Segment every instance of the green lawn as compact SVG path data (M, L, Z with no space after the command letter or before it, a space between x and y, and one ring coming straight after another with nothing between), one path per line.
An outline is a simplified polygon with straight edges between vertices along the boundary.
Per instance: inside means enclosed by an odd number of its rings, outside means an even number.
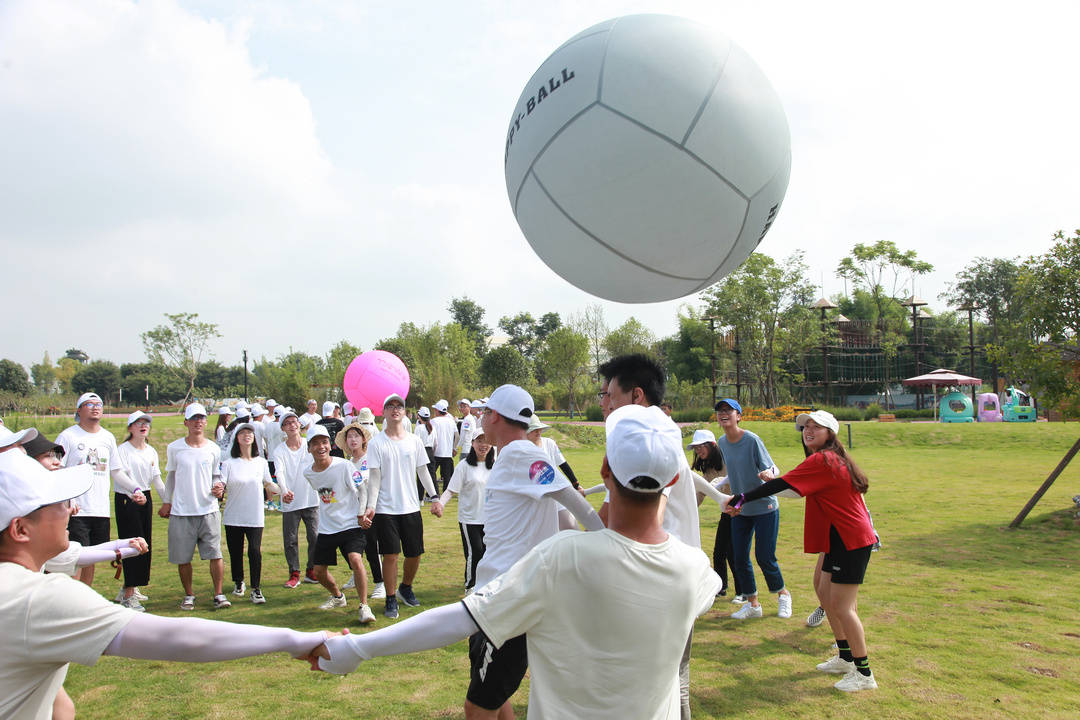
M735 607L722 599L695 626L691 689L695 717L799 718L1080 718L1080 573L1080 523L1075 519L1071 497L1080 492L1080 461L1065 471L1018 531L1005 528L1077 437L1077 424L853 424L854 455L872 478L868 502L885 547L872 558L860 605L879 691L848 696L831 689L836 678L817 673L813 666L831 654L827 628L807 629L803 619L816 606L811 585L813 558L801 552L803 502L783 499L778 555L796 610L791 620L775 618L775 598L763 597L766 618L739 623L726 617ZM105 658L92 668L72 666L66 685L82 718L207 718L326 717L406 718L459 717L469 672L465 646L372 661L347 678L319 675L281 656L199 666ZM269 514L264 542L264 589L268 604L257 607L244 600L228 611L211 612L207 564L196 563L198 616L305 629L349 627L357 633L354 595L348 611L319 611L325 592L313 584L286 591L278 515ZM452 505L445 519L425 518L427 551L415 587L424 608L460 599L463 561ZM601 428L552 429L583 483L598 483ZM180 586L161 541L154 549L153 584L146 588L149 611L179 617ZM797 435L789 425L748 423L764 440L783 471L802 457ZM160 450L182 430L176 417L156 420L151 442ZM708 504L702 507L703 546L710 552L719 511ZM101 565L95 587L110 598L118 584ZM515 711L525 714L527 685L514 697ZM388 625L376 600L376 628ZM158 521L154 537L165 539L165 521ZM402 619L423 610L402 607ZM110 421L118 433L123 421Z

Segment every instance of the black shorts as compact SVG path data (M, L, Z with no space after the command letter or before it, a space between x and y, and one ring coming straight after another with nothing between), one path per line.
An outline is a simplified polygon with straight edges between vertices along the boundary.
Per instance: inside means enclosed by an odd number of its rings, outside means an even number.
M847 550L835 527L830 527L830 550L825 554L822 564L822 572L831 574L831 582L839 584L862 584L871 554L873 545L869 545L851 550Z
M71 516L68 525L69 540L80 543L83 547L88 547L110 541L110 517L89 517Z
M424 553L422 513L418 511L413 513L401 515L383 514L376 514L374 518L374 525L377 534L379 551L381 555L395 555L402 553L407 558L418 557Z
M507 640L502 646L496 649L481 631L469 636L469 654L471 666L470 681L466 697L468 701L482 708L493 711L498 709L516 692L528 668L526 636L523 634Z
M352 553L363 554L366 540L365 531L360 528L352 528L338 533L326 534L318 533L313 554L313 565L334 566L338 563L336 555L338 549L348 564L348 555Z

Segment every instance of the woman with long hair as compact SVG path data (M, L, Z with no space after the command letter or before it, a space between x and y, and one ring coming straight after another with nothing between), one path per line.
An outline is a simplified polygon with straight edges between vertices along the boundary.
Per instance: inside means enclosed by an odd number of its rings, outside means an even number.
M128 417L126 440L118 447L118 453L131 478L138 487L132 494L119 492L114 493L117 531L120 538L141 537L145 539L148 549L146 553L122 561L124 584L117 599L123 606L140 612L145 611L140 601L148 599L139 591L139 587L149 584L150 578L153 507L150 494L151 486L163 497L165 488L161 478L159 457L157 452L147 441L151 426L152 416L137 410Z
M223 405L218 411L218 418L214 433L214 441L220 443L223 439L227 431L233 412L227 405Z
M275 494L279 492L279 487L271 478L267 461L259 453L255 426L247 421L234 428L229 457L222 463L221 478L227 497L222 517L224 526L234 588L233 594L242 597L245 593L243 556L246 539L251 584L250 599L253 604L262 604L266 602L261 590L261 542L264 525L264 488Z
M736 514L743 503L790 488L806 499L804 538L804 553L825 553L821 565L821 574L830 576L820 582L819 595L838 647L838 655L818 665L821 672L845 675L834 685L837 689L848 692L877 688L877 684L869 665L863 626L857 612L857 596L874 545L877 540L863 496L868 491L868 479L837 439L839 424L832 414L819 410L796 417L796 426L801 432L806 459L797 467L777 479L766 470L759 475L764 482L759 488L733 497L729 505Z
M691 443L687 447L695 454L690 468L721 492L730 494L730 486L727 481L723 456L716 442L715 435L707 429L695 430ZM740 598L742 594L731 551L731 516L723 512L718 523L713 548L713 568L723 581L718 596L726 596L728 585L728 567L734 580L736 598ZM705 496L703 493L697 492L697 500L699 507Z
M481 425L477 423L472 436L470 451L464 460L458 464L439 501L444 507L453 495L458 495L458 519L465 559L465 571L464 575L466 595L474 590L477 565L484 554L486 547L484 543L484 497L488 476L495 459L495 453L487 439Z
M335 442L344 453L346 458L360 475L361 483L367 483L369 476L369 469L367 463L367 449L373 433L370 428L354 419L354 422L344 427L343 431L338 433ZM369 598L376 599L385 598L386 594L379 552L377 534L372 523L365 530L365 556L371 570L371 580L374 585ZM351 589L355 587L355 577L351 576L342 589Z

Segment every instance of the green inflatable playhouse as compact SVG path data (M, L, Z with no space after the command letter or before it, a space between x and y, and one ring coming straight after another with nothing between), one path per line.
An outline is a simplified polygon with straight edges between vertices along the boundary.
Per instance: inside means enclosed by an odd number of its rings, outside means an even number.
M969 423L974 422L973 404L966 394L954 389L945 394L939 402L939 412L941 423Z

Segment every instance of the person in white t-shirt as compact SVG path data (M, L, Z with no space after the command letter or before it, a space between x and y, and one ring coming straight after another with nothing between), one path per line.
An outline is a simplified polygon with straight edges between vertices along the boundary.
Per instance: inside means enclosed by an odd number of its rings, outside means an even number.
M278 485L272 481L267 460L260 455L255 424L247 423L237 428L229 457L221 465L221 483L218 487L217 496L227 493L223 516L232 579L234 584L234 596L243 597L245 593L243 554L246 540L251 584L250 598L253 605L267 602L261 590L262 555L261 544L264 525L264 489L274 493L279 491Z
M214 433L214 440L219 443L223 440L230 422L233 415L232 409L225 405L218 408L218 418Z
M311 429L307 441L313 461L304 471L305 479L318 494L320 519L315 552L315 572L319 581L330 593L329 599L321 605L320 609L328 610L347 606L347 601L334 578L329 572L329 566L337 564L337 554L339 550L351 569L360 603L358 620L364 624L374 622L376 618L367 604L367 578L363 563L365 539L364 529L370 527L372 520L365 512L370 479L366 479L349 461L330 455L331 442L327 428L321 425Z
M417 420L414 431L423 443L428 459L428 466L429 474L435 482L437 467L434 458L434 447L435 439L431 419L431 411L427 406L421 406L417 413ZM424 493L422 485L417 479L417 491L419 499L424 501Z
M462 398L458 404L460 418L457 422L458 434L458 440L454 452L455 457L459 455L464 458L467 454L470 448L471 439L476 419L471 412L471 402L466 398Z
M367 516L373 520L376 529L386 592L384 615L390 619L398 618L398 595L407 606L415 607L419 605L412 588L424 549L422 516L415 489L415 480L418 476L428 496L434 496L436 491L427 470L427 457L420 439L405 429L403 422L405 415L404 398L397 394L391 394L384 400L383 415L387 422L386 429L373 437L368 450L368 465L372 489L367 498ZM399 553L405 557L401 584L396 589ZM442 504L435 501L431 509L441 518Z
M299 418L294 412L287 410L281 414L280 426L286 437L273 456L277 481L281 494L282 528L284 552L290 576L284 584L284 588L295 589L302 582L314 584L319 583L314 573L314 552L318 529L318 495L303 476L303 469L313 461L307 449L307 444L301 435ZM299 558L298 532L301 521L305 527L307 547L307 558L304 576L301 581Z
M601 408L606 418L617 409L629 405L657 407L664 397L665 384L663 371L654 360L642 354L631 354L612 358L597 369L603 380L600 394ZM723 494L690 469L685 457L680 453L682 464L679 474L686 482L677 482L665 490L666 494L660 501L663 514L662 522L663 528L691 547L700 549L700 530L697 492L707 495L724 507L730 496ZM683 720L690 718L689 689L689 666L692 638L688 636L680 669L681 712ZM605 499L600 511L601 517L607 513L608 499ZM666 419L673 427L677 427L671 419Z
M313 399L309 399L306 404L307 412L299 417L302 428L308 431L322 418L318 411L318 405L317 401Z
M65 449L63 464L67 467L82 464L91 465L95 484L86 494L75 500L81 511L71 519L69 530L70 538L84 545L95 545L109 540L112 497L110 490L110 477L115 484L117 492L125 494L140 505L147 500L138 490L128 474L118 453L116 440L112 433L101 426L103 402L97 394L89 392L81 395L77 402L76 417L77 423L61 432L55 440ZM95 566L89 565L79 570L78 579L92 586Z
M576 718L584 719L637 718L676 720L681 716L677 664L695 618L709 610L720 582L704 553L683 543L661 527L658 513L662 488L676 481L681 467L681 434L658 408L632 406L612 413L607 422L607 458L602 476L611 493L608 529L592 533L563 532L541 543L485 587L456 604L430 610L393 627L371 633L333 638L313 653L316 667L335 674L349 672L365 659L439 647L459 641L464 633L479 632L496 647L504 647L515 637L526 637L530 672L529 719ZM475 713L466 704L466 717L496 717L495 712Z
M150 489L156 490L160 498L164 496L165 488L161 478L160 466L158 453L147 441L151 426L152 417L141 411L134 411L127 419L128 436L118 448L119 455L130 476L146 500L140 504L124 493L115 493L116 526L119 538L142 537L152 549L153 510ZM144 609L140 601L148 599L137 590L150 582L150 552L123 562L124 583L120 593L120 603L126 607L140 612Z
M431 419L432 433L434 437L433 452L435 464L439 472L444 491L453 473L454 467L453 459L455 455L458 438L457 433L457 426L453 418L448 413L448 404L445 399L441 399L432 406L433 415ZM436 490L438 486L436 482Z
M284 650L295 657L306 657L328 637L327 633L301 633L285 629L215 622L197 618L168 618L135 612L110 603L91 589L62 573L40 573L46 561L69 546L66 525L72 511L71 499L92 487L92 469L87 463L50 472L20 453L0 461L0 583L6 589L0 597L0 625L8 629L11 640L0 654L0 717L41 720L75 716L75 707L61 690L70 661L91 666L103 655L163 661L213 662Z
M192 562L194 551L198 547L200 558L208 561L214 590L213 609L229 608L231 604L222 591L224 568L221 550L221 525L218 499L221 491L220 474L221 451L219 446L205 437L206 411L200 403L191 403L185 409L186 436L170 443L167 448L166 490L163 503L158 512L159 516L169 518L168 535L169 562L177 565L185 595L180 605L181 610L193 610L195 602Z
M360 474L362 482L367 482L370 475L368 466L367 451L373 433L369 427L358 422L353 422L338 433L335 442L344 453L347 459ZM365 549L364 553L371 571L371 580L374 585L370 597L374 599L385 599L386 594L382 571L376 531L372 522L365 530ZM343 589L353 589L355 580L351 576Z
M485 550L484 537L484 498L487 479L495 459L495 455L482 427L479 423L474 428L469 452L457 466L448 486L438 501L445 506L453 495L458 497L458 520L465 559L465 589L468 594L474 589L477 565L482 558Z

